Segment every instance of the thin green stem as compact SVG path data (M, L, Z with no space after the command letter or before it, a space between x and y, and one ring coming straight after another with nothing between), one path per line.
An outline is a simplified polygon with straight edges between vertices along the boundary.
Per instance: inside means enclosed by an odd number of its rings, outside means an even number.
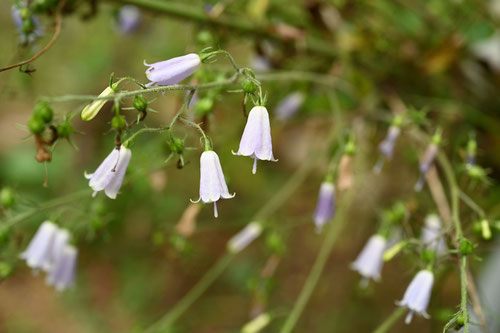
M175 123L178 119L184 110L189 104L194 94L194 91L190 91L190 92L182 105L178 111L174 116L171 121L169 126L169 133L172 138L172 129Z
M85 196L90 196L88 189L80 191L71 194L48 201L40 205L30 209L9 219L4 222L6 226L10 227L20 222L33 216L42 211L57 207L63 205L67 204L80 199Z
M486 215L483 209L471 198L464 192L461 190L459 190L459 196L462 201L473 210L482 218L485 218Z
M179 118L179 119L186 124L195 128L200 132L203 138L204 142L204 148L205 150L209 150L211 147L210 141L206 135L206 134L199 124L196 123L182 117Z
M123 145L126 147L130 147L132 146L134 141L137 136L143 133L150 132L161 132L165 131L169 129L169 127L160 127L158 128L143 128L139 130L134 133L123 142Z
M458 246L458 241L463 237L463 233L461 225L459 208L460 190L457 184L452 167L446 156L442 152L438 156L438 160L445 174L450 190L451 202L452 216L456 234L456 238L455 242ZM463 254L460 258L460 269L461 291L461 302L460 307L461 313L464 318L464 333L469 333L469 328L468 323L469 319L469 315L467 307L467 257Z
M175 306L175 307L159 320L147 329L144 332L168 332L174 322L198 299L206 290L224 271L229 265L236 254L226 253L223 257L218 260L205 274L202 278Z
M319 253L316 259L304 285L296 301L292 310L281 329L279 333L289 333L293 331L311 296L319 280L337 239L346 221L346 214L352 200L354 191L349 191L348 196L340 206L341 208L334 219L329 225L329 227Z
M406 310L406 308L402 307L397 307L386 320L379 325L373 332L374 333L383 333L388 332L391 328L404 314Z
M77 102L85 102L97 100L103 100L120 99L130 97L134 97L138 95L156 93L160 93L168 91L204 90L216 88L233 85L236 81L240 73L235 73L231 78L220 81L197 85L179 85L159 86L143 89L130 91L118 92L114 94L106 96L82 95L68 95L56 97L43 97L42 100L48 103Z

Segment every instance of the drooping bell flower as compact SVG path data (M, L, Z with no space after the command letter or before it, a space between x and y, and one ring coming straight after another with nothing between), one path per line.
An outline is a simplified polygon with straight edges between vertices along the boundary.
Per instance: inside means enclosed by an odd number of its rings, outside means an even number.
M383 255L387 245L387 239L380 235L372 235L357 258L351 265L351 268L363 276L362 286L367 286L370 279L375 281L379 281L383 264Z
M216 203L220 198L227 199L233 198L235 194L230 195L228 189L218 155L212 150L206 150L201 154L200 161L200 198L196 201L191 202L196 203L201 200L204 203L214 203L214 216L218 217L217 207Z
M425 225L422 229L421 240L427 250L434 251L437 255L441 255L446 254L447 250L446 242L444 237L442 224L440 218L436 215L432 214L425 217Z
M85 178L90 179L89 186L94 190L93 197L100 191L104 190L105 194L111 199L115 199L121 187L131 156L131 150L121 145L120 148L114 148L93 174L85 174Z
M58 227L53 223L49 221L44 221L41 225L25 251L20 255L20 259L24 259L29 267L36 271L40 269L47 270L51 267L53 254L54 241L57 235Z
M248 156L254 159L254 165L253 163L252 173L255 174L257 169L257 160L277 161L273 156L270 124L268 110L263 106L254 106L249 114L248 118L240 143L238 152L232 154L243 156Z
M77 257L77 249L73 246L66 244L61 250L61 252L58 258L53 267L49 272L46 279L47 284L52 285L57 289L55 290L61 291L71 286L74 282L76 269Z
M135 32L140 27L141 23L141 13L138 7L131 5L125 5L120 8L118 12L117 19L117 27L118 31L122 34L131 34Z
M399 136L400 132L400 128L396 126L391 125L386 136L382 142L378 146L379 151L383 156L379 158L379 159L374 168L374 172L377 174L381 172L385 159L391 159L392 157L396 141Z
M260 235L262 231L262 225L258 222L251 222L243 229L231 238L228 243L227 247L229 251L233 253L237 253L241 251L245 248L254 240Z
M405 320L406 325L410 323L413 317L413 314L416 313L428 319L430 317L426 311L430 300L434 279L433 273L428 270L421 270L415 276L406 290L402 300L396 303L397 305L409 308L409 312Z
M295 92L288 95L276 106L275 110L276 118L281 121L285 121L293 117L302 106L304 102L305 98L304 94L301 92Z
M93 119L97 115L104 105L108 100L106 99L98 99L89 104L82 110L81 115L82 120L87 121L89 121ZM112 95L115 91L109 86L105 88L105 90L97 97L106 97Z
M335 186L333 182L325 181L321 184L316 209L314 215L314 222L318 233L322 231L323 226L331 219L334 217L335 211Z
M144 61L144 65L149 66L145 73L147 77L151 82L145 85L147 86L158 85L171 85L176 84L188 77L198 70L202 63L200 56L197 54L192 53L183 56L177 57L164 61L148 64Z
M438 131L433 137L431 143L428 145L424 154L420 161L419 167L420 175L419 179L415 185L414 189L418 192L422 190L425 182L425 176L430 169L433 164L438 153L440 140L441 142L440 132Z

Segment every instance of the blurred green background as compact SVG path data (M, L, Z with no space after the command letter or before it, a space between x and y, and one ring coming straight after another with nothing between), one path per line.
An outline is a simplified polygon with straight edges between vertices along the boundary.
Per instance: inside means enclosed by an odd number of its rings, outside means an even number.
M169 153L165 135L145 134L138 138L122 191L114 202L101 193L93 200L83 173L93 171L114 146L114 134L109 131L110 104L92 121L84 124L78 115L71 120L75 129L84 133L73 137L78 150L65 141L58 142L51 162L47 164L48 187L43 187L45 168L34 159L35 146L24 127L38 97L72 94L98 94L107 86L110 74L130 76L146 83L144 60L150 63L200 50L206 43L200 40L200 32L212 34L214 47L229 50L240 66L251 66L258 53L266 55L276 71L304 71L337 77L343 128L355 131L358 148L353 167L355 200L325 270L297 326L295 332L370 332L393 311L418 266L412 256L400 256L385 265L381 281L362 291L359 276L348 268L370 235L376 231L379 214L398 200L409 201L414 208L410 223L417 235L426 214L436 210L427 189L417 195L412 188L418 176L418 157L424 147L405 134L397 144L395 157L378 177L370 171L378 157L376 146L385 135L395 96L416 110L429 109L426 128L443 127L444 148L457 170L464 157L464 147L471 132L475 133L480 147L478 161L490 171L493 186L477 185L459 173L460 186L485 209L491 220L498 219L500 191L495 181L500 170L499 136L500 8L499 1L357 1L343 0L222 1L225 16L290 41L283 44L259 34L244 35L224 27L207 25L143 9L141 29L130 35L117 34L113 16L124 1L97 1L98 13L84 20L92 1L72 1L75 11L64 16L62 32L54 46L28 67L37 70L29 74L14 69L0 74L0 185L12 187L19 199L12 211L3 211L4 221L47 201L87 189L75 202L37 213L17 224L1 244L1 260L14 266L12 274L0 282L0 332L133 332L147 326L173 307L225 250L226 243L282 187L338 124L332 115L326 93L330 88L301 80L262 80L268 93L276 163L260 162L257 175L251 175L251 159L233 156L246 120L241 116L241 95L224 91L217 97L214 111L206 120L234 199L219 202L219 218L214 220L211 205L201 207L193 235L183 238L175 227L192 199L198 199L200 149L186 152L187 166L177 170L175 160L163 164ZM324 237L315 233L312 218L318 189L326 170L329 156L323 156L301 186L269 220L272 228L233 261L219 280L179 319L174 332L238 332L260 301L273 315L272 323L262 332L277 332L300 291ZM80 254L75 288L60 294L45 285L43 275L33 275L18 257L41 222L47 218L73 231ZM440 332L460 300L460 283L455 262L451 258L435 285L429 311L431 320L416 318L410 326L397 323L391 332ZM47 33L33 46L22 48L10 14L12 2L0 1L1 67L28 57L47 43L53 30L50 15L41 17ZM147 126L167 124L183 102L184 92L161 94L150 106L159 112L148 114ZM275 105L289 93L298 89L307 94L305 104L293 119L283 123L272 118ZM480 243L476 253L486 261L472 261L472 271L479 275L490 254L499 251L498 240ZM57 120L82 109L84 103L54 103ZM180 124L176 131L192 147L199 148L197 132ZM464 208L462 217L467 235L480 242L472 227L477 217ZM230 72L229 62L221 57L207 70ZM328 52L303 52L311 36ZM199 10L214 3L157 1L169 4L175 3ZM278 265L271 277L262 277L262 269L271 261ZM486 308L490 317L500 318L500 308Z

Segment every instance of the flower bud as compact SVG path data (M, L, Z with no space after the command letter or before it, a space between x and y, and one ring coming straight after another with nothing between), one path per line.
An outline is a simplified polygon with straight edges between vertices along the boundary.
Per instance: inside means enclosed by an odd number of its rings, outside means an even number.
M33 117L38 118L42 120L46 123L48 123L52 120L53 116L53 111L52 109L47 103L43 102L39 102L35 105L33 113Z
M135 109L141 112L145 112L147 109L148 103L146 98L142 96L135 96L134 98L133 105Z
M90 121L91 120L96 116L107 101L106 99L98 99L87 105L82 111L81 116L82 120L86 121ZM100 97L104 97L112 95L115 91L110 87L109 86L98 96Z
M23 33L27 35L32 33L35 29L35 25L34 21L30 18L29 18L22 21L22 25L21 28Z
M177 138L173 138L170 143L169 146L171 151L178 154L182 154L184 149L184 143L182 139Z
M257 90L257 85L252 80L248 80L248 79L244 81L242 86L245 93L252 94Z
M421 256L422 261L423 261L426 263L432 263L435 261L436 257L436 251L426 249L422 251Z
M459 241L459 251L464 257L473 253L474 247L473 243L469 240L465 238L461 238Z
M197 42L202 45L213 45L214 43L214 39L210 31L206 30L203 30L199 32L196 37Z
M213 108L214 104L214 102L212 98L206 97L198 100L195 105L195 111L198 116L202 117L211 112Z
M2 206L6 208L12 207L15 203L16 202L16 198L15 194L12 189L8 188L9 187L5 187L1 189L0 194L0 201Z
M28 122L28 127L31 133L35 134L39 134L43 132L45 129L45 125L44 121L41 118L35 117L34 116L30 118Z
M112 118L111 122L111 126L115 129L119 131L124 129L127 125L124 116L120 115L116 115Z
M389 261L393 259L408 243L405 241L401 241L385 251L382 258L383 258L384 261Z
M279 254L281 254L285 252L285 244L282 238L279 234L275 232L270 232L266 238L266 244L269 249L273 252Z
M31 17L31 13L29 9L30 8L21 8L19 12L19 16L22 20L26 20L30 18Z
M64 122L59 124L57 127L57 132L59 137L62 138L67 138L72 134L74 130L72 126L68 121L64 121Z
M487 240L491 239L492 235L488 220L484 219L481 222L481 227L482 235L483 239Z

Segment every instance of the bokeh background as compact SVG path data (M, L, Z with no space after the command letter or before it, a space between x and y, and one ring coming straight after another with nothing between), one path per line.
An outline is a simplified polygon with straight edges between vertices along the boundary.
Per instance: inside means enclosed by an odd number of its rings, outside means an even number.
M2 212L2 222L36 208L48 201L78 194L71 203L38 211L18 223L1 242L0 260L13 268L0 283L0 332L133 332L147 326L173 307L225 251L227 240L247 223L305 163L315 163L305 180L268 220L271 226L249 249L237 256L213 286L179 319L174 332L238 332L259 304L273 313L273 322L262 332L277 332L301 290L324 236L315 233L312 219L317 193L328 164L328 154L310 161L313 153L333 131L354 130L358 147L352 169L355 197L343 216L346 220L323 274L297 326L295 332L371 332L391 313L418 267L414 255L399 256L385 265L382 281L361 290L359 276L348 267L378 225L380 213L401 199L412 206L411 228L417 235L426 214L436 210L428 190L416 194L412 188L418 176L418 156L426 146L403 134L393 159L378 177L371 171L378 158L376 145L384 136L397 100L416 110L427 109L427 128L443 127L444 149L458 171L464 157L464 148L471 132L476 133L479 149L478 163L488 169L492 185L476 184L457 171L460 186L484 208L492 222L500 215L500 189L496 183L500 166L499 136L500 1L394 1L306 0L302 1L252 0L223 2L223 17L251 22L256 29L272 25L285 44L274 40L142 9L141 28L129 35L121 34L116 30L115 13L126 1L96 1L97 12L92 14L91 1L73 1L74 11L64 16L61 35L53 47L27 68L37 70L29 74L16 69L0 73L0 185L14 189L19 201L12 210ZM138 138L122 191L114 202L100 194L93 199L82 173L93 171L114 146L109 103L94 121L83 123L78 115L71 120L75 129L83 133L73 136L76 149L66 141L58 142L52 161L45 166L36 162L34 142L24 127L38 97L74 94L98 94L107 86L110 74L130 76L147 83L143 61L154 62L201 50L209 33L213 47L229 50L240 66L253 66L258 56L265 55L271 64L270 72L306 71L338 78L336 90L341 110L342 124L333 115L325 92L332 88L300 79L263 80L269 100L276 163L261 162L256 176L251 174L251 159L234 156L245 121L241 112L241 94L221 92L208 119L209 129L235 199L219 202L219 218L214 220L211 205L189 208L200 209L193 233L185 238L177 227L185 211L198 196L200 148L195 130L179 125L176 133L197 150L185 151L186 167L177 169L175 160L164 163L169 154L165 135L145 134ZM79 252L77 282L73 289L60 293L45 285L43 275L35 275L17 258L41 222L47 218L73 231ZM398 321L391 332L440 332L460 302L460 284L456 262L450 257L436 282L429 310L431 320L416 318L409 327ZM476 253L483 261L472 260L471 266L481 290L491 295L482 299L487 316L497 320L489 332L500 332L499 285L487 282L500 271L498 240L482 241L472 228L477 216L463 207L466 234L479 243ZM47 43L53 30L50 16L41 17L47 33L31 47L20 47L9 0L0 1L1 66L29 57ZM150 105L159 113L150 113L145 121L149 127L167 123L183 102L184 92L162 94ZM306 94L306 100L296 116L287 121L277 121L272 110L288 93L299 90ZM82 103L53 104L57 120L83 109ZM304 38L315 37L328 52L303 52ZM199 10L218 3L157 1ZM232 70L223 56L208 66L214 73ZM270 266L275 265L270 276L264 276ZM47 172L48 187L42 186Z

